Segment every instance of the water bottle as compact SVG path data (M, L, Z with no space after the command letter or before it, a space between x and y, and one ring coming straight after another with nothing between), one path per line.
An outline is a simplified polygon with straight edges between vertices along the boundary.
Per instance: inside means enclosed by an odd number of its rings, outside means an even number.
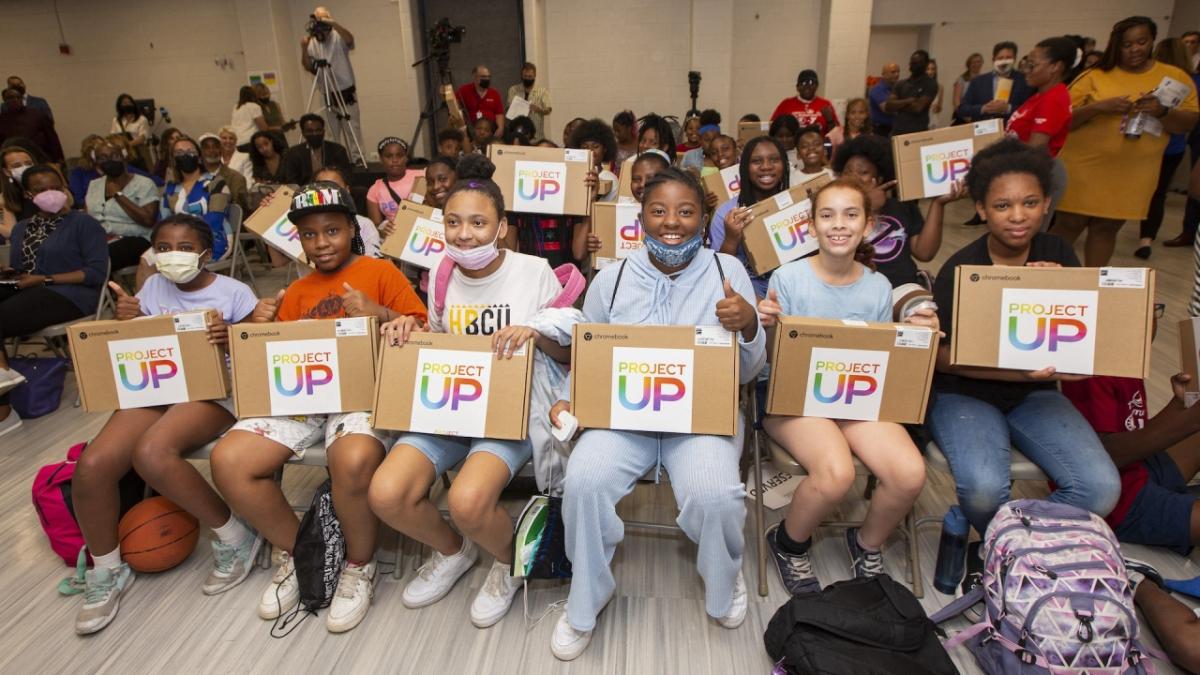
M964 574L966 559L967 541L969 533L969 525L965 516L957 504L949 509L944 517L937 558L933 586L943 594L954 594Z

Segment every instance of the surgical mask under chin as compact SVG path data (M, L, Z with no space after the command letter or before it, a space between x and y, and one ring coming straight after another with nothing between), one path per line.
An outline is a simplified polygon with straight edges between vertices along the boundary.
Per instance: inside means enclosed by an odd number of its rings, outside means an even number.
M1008 74L1012 69L1014 63L1014 59L998 59L993 62L994 69L997 73L1004 74Z
M499 255L497 244L499 237L499 228L496 236L490 243L467 249L462 249L447 243L446 254L456 265L468 270L476 271L484 268L496 259Z
M32 200L35 206L43 212L53 214L60 212L67 202L68 197L67 193L61 190L53 189L43 191L34 196Z
M643 239L644 245L650 255L664 265L671 268L679 268L687 264L695 257L702 245L702 238L699 230L694 237L680 244L668 245L647 234Z
M190 282L198 276L201 270L200 263L201 253L182 251L155 252L154 259L158 272L171 282L179 284Z

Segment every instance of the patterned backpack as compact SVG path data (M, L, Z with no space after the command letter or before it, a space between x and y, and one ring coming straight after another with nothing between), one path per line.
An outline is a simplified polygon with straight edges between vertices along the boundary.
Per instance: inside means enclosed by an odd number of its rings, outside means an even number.
M982 670L990 675L1087 673L1091 675L1142 675L1156 672L1148 656L1166 658L1138 643L1138 625L1130 586L1117 540L1102 518L1076 507L1039 500L1016 500L1003 505L989 524L983 542L984 569L982 585L931 616L935 623L943 622L982 600L986 604L982 620L943 643L948 650L964 642Z

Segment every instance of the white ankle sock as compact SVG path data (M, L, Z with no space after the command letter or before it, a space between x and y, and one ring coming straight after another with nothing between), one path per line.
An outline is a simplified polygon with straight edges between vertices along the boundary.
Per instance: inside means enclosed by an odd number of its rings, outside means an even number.
M107 554L101 555L97 555L93 554L94 569L105 568L115 569L122 563L119 546Z
M250 535L250 531L236 517L231 515L229 519L224 525L213 529L213 532L222 543L235 546L244 542Z

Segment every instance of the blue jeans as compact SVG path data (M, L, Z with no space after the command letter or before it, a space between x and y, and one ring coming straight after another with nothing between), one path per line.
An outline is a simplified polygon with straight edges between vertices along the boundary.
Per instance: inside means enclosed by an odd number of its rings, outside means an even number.
M1046 389L1033 392L1007 414L991 404L970 396L950 393L937 393L928 421L930 431L949 463L954 477L959 503L972 526L982 534L1000 505L1010 500L1010 447L1015 446L1057 484L1057 489L1048 497L1051 501L1073 505L1104 516L1115 506L1120 490L1118 471L1088 422L1059 391Z

